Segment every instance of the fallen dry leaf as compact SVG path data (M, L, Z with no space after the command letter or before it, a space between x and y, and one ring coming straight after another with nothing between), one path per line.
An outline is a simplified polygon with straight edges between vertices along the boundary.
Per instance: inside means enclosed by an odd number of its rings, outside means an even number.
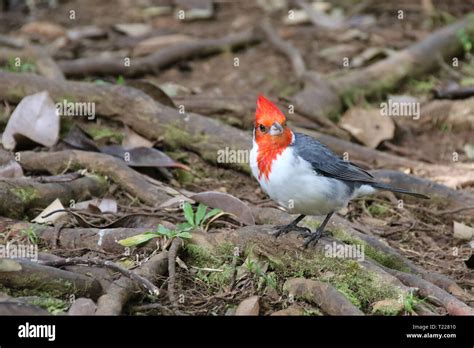
M67 216L67 212L58 212L48 216L44 218L43 217L57 210L61 210L65 209L60 200L56 199L47 207L36 217L32 220L32 222L45 224L46 223L53 223L60 219L61 217L66 216Z
M189 168L183 164L175 161L164 153L154 148L139 147L127 150L118 145L111 145L100 148L101 152L114 156L123 160L131 167L150 167L173 168L180 168L188 170Z
M391 117L387 116L383 116L378 108L373 108L367 109L359 107L353 107L344 114L339 123L340 127L348 131L353 136L362 143L371 148L376 148L382 141L391 139L394 137L395 125Z
M217 208L222 210L225 212L233 214L237 220L247 225L254 225L255 221L253 215L249 206L239 199L227 193L209 191L195 194L190 197L194 201L202 203L212 208Z
M141 147L152 148L154 143L130 129L129 127L125 126L124 137L123 141L122 142L122 146L126 149Z
M455 239L464 240L469 240L473 239L474 235L474 228L459 222L453 221L453 236Z
M27 143L25 138L33 141L39 144L49 147L57 143L59 137L60 121L58 112L53 101L46 90L39 93L28 96L22 99L14 111L9 120L2 137L3 146L7 149L12 150L21 143Z

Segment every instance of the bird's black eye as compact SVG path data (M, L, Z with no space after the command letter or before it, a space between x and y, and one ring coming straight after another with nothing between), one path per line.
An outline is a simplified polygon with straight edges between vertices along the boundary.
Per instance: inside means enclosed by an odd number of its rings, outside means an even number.
M264 133L265 131L266 133L266 127L262 124L259 125L259 130Z

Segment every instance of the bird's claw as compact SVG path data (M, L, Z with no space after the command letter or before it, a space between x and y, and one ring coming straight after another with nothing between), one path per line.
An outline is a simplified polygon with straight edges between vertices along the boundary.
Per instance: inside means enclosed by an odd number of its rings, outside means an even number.
M318 229L313 233L312 233L308 236L307 237L304 242L303 247L306 248L311 245L316 245L320 238L323 236L331 235L332 233L328 231L322 231Z
M275 237L276 238L280 237L282 234L286 234L292 231L295 231L305 236L311 235L311 231L310 229L306 227L302 227L294 225L289 224L289 225L276 226L276 232L272 233Z

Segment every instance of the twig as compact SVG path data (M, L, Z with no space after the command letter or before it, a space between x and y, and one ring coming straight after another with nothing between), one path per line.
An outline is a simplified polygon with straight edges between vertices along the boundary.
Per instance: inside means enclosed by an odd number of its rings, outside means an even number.
M157 287L147 279L110 261L106 261L97 259L88 259L76 257L57 261L45 262L42 264L54 267L58 267L74 265L84 265L94 266L105 267L120 273L125 276L133 280L139 284L143 288L150 292L150 294L157 296L159 295L159 288Z
M281 39L272 26L268 19L264 19L260 25L260 27L264 33L267 39L276 49L287 57L291 63L294 72L297 78L300 79L302 78L306 71L306 66L304 61L299 51L290 43Z
M176 274L176 259L178 251L181 247L183 242L180 238L175 238L173 241L169 250L168 259L168 271L169 275L168 284L168 293L169 299L177 315L178 314L182 314L178 308L178 303L175 292Z
M238 248L234 250L234 252L231 266L232 268L232 273L230 283L229 292L231 292L234 288L236 284L237 272L238 274L237 264L239 257L239 255Z

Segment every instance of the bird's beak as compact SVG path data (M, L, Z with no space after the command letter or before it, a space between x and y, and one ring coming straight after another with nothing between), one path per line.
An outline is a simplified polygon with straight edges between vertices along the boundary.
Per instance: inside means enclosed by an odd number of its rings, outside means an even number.
M283 128L278 122L274 122L271 127L269 131L269 134L273 136L279 135L282 134L284 129Z

